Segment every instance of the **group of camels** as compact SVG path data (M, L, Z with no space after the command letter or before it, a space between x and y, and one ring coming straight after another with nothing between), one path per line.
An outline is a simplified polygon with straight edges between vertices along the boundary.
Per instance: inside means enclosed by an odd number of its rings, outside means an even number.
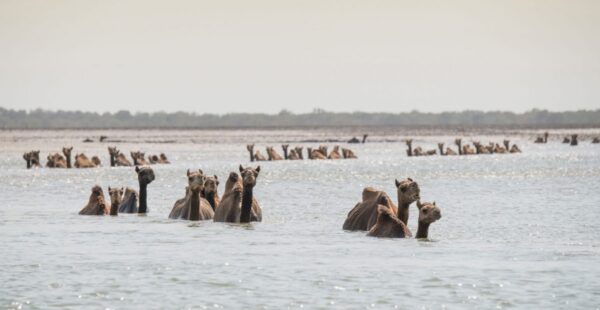
M93 156L90 160L84 153L76 154L75 157L75 161L72 165L71 156L73 147L62 147L62 155L59 153L49 154L47 157L46 167L51 168L93 168L101 166L101 162L98 156ZM148 155L148 160L145 159L145 153L138 151L134 152L130 152L133 164L115 147L108 147L111 167L120 166L133 166L153 164L168 164L170 163L165 154L163 152L159 155ZM23 153L23 156L27 169L41 167L40 154L40 150Z
M262 221L262 211L257 200L252 193L260 170L260 165L255 168L239 166L239 174L235 172L230 173L225 185L225 190L221 199L218 193L218 176L205 176L202 170L187 171L188 182L184 197L176 201L168 217L172 219L180 219L193 221L212 220L216 222L245 223L257 221ZM116 216L120 213L133 213L144 214L148 212L147 197L147 187L155 178L154 171L148 166L136 166L135 170L138 176L139 186L139 207L138 203L138 194L135 190L130 188L108 187L108 194L110 198L110 203L107 202L101 187L97 185L93 187L87 204L78 214L83 215L111 215Z
M578 134L572 134L572 135L564 137L562 141L563 144L569 144L572 146L577 146L579 143ZM548 142L549 133L545 132L542 136L538 136L534 142L540 144L544 144ZM593 137L591 141L592 144L599 144L600 142L600 137Z
M502 145L492 142L487 145L484 145L477 141L472 142L473 144L473 148L468 144L462 144L462 139L458 138L454 140L457 147L457 152L448 146L444 151L444 143L438 143L439 154L443 156L454 155L464 155L487 154L495 154L520 153L521 151L519 147L515 144L510 146L510 140L504 140ZM405 140L407 147L407 154L409 157L416 156L428 156L435 155L438 153L436 149L427 150L425 151L419 146L413 149L412 143L412 139Z
M302 145L290 149L288 144L281 145L284 155L283 157L275 151L271 145L266 147L267 158L258 150L254 151L254 144L248 144L246 147L249 153L251 162L258 161L297 160L303 160L304 158ZM317 148L307 147L307 158L312 160L333 159L354 159L358 158L351 149L344 148L340 149L339 145L334 146L333 150L328 153L328 146L324 145L321 145Z
M245 223L262 221L262 209L253 194L261 168L244 167L240 164L239 173L231 172L226 181L225 188L222 198L218 192L219 181L217 176L208 176L200 169L193 171L188 170L186 174L188 181L185 191L185 196L174 203L168 218L195 221L213 220L214 222ZM416 201L419 214L416 238L428 238L429 225L441 218L441 212L435 203L421 202L419 185L409 178L402 181L395 180L398 198L398 206L396 206L385 192L368 187L363 190L362 199L348 214L343 226L343 230L358 231L368 231L367 236L389 238L408 238L413 236L407 225L410 205ZM148 212L147 197L147 186L155 180L154 171L148 166L135 166L139 184L139 194L133 189L108 187L110 202L107 202L102 188L97 185L93 187L87 204L78 214L82 215L109 215L116 216L121 213L133 213L144 214Z

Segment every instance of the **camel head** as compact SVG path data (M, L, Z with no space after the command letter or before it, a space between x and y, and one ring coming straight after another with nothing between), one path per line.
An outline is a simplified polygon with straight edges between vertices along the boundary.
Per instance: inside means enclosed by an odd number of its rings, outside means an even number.
M100 166L101 165L101 161L100 160L97 156L93 156L91 160L96 166Z
M63 154L68 157L72 156L71 155L71 153L73 149L73 147L63 147L62 150Z
M117 156L119 152L116 147L108 147L109 154L112 156Z
M111 188L109 185L108 190L109 196L111 200L111 204L118 204L120 203L123 196L124 189L122 188Z
M455 144L460 147L462 143L462 140L460 138L456 138L458 139L455 139Z
M256 178L257 178L260 171L260 166L257 166L254 170L250 167L245 168L241 165L240 164L239 169L242 178L243 186L246 187L252 187L256 185Z
M406 139L405 141L406 145L410 147L411 145L412 147L412 143L413 139Z
M248 151L252 153L254 148L254 144L247 144L246 146Z
M420 199L420 190L418 184L410 178L401 181L395 180L395 184L397 188L398 200L399 204L405 203L409 204Z
M137 166L136 165L135 170L138 175L138 179L141 184L145 184L146 185L151 183L155 178L154 172L153 171L151 167L145 166L141 167Z
M289 147L289 144L282 144L282 149L285 151L287 151Z
M160 159L164 161L165 160L167 160L167 158L165 154L163 153L160 154Z
M204 188L205 194L211 194L209 193L216 194L217 192L219 183L218 178L215 174L214 176L211 177L211 176L206 177L204 183Z
M102 188L98 185L94 185L91 190L92 194L90 197L90 199L97 197L104 196Z
M335 145L333 149L334 152L338 152L339 154L339 149L340 149L339 145Z
M441 212L439 208L437 207L435 202L431 203L427 202L421 203L419 199L417 202L417 206L419 210L419 222L424 222L422 223L430 224L440 219L441 217Z
M197 193L203 190L204 189L204 185L205 177L202 170L200 168L196 171L190 171L188 168L187 173L188 181L188 185L191 191Z
M156 155L151 155L150 158L150 160L154 162L158 162L159 161L159 157Z

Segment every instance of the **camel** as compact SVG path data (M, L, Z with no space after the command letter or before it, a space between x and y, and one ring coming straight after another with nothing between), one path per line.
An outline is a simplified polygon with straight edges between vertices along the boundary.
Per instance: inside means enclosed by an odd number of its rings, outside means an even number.
M247 144L246 147L250 155L250 161L253 162L254 162L255 158L254 157L254 153L253 148L254 150L254 144Z
M85 154L81 153L82 154L76 154L75 157L75 162L74 166L77 168L93 168L97 166L93 163L95 162L90 161Z
M503 140L503 144L506 150L509 151L510 149L510 141L508 140Z
M105 199L103 191L101 187L96 185L92 188L92 192L89 198L88 203L81 211L80 209L79 215L102 215L109 214L109 210Z
M463 146L462 155L472 155L476 154L476 152L469 144Z
M578 136L577 134L573 134L571 137L570 145L573 146L579 145L578 144Z
M223 195L224 196L232 191L232 190L237 183L240 186L244 186L242 185L240 176L235 172L230 172L230 173L225 185L225 189ZM218 206L220 204L217 204L217 208Z
M254 160L257 161L266 161L267 159L261 154L259 150L258 149L254 155Z
M128 187L126 188L125 189L123 196L122 194L122 199L118 207L118 213L138 213L138 193L133 189Z
M256 184L256 180L260 171L260 165L253 169L249 167L245 168L240 165L239 169L241 176L241 181L237 180L231 182L227 180L232 189L228 190L226 184L226 190L216 210L214 218L215 222L246 223L253 221L262 221L262 211L257 200L254 198L253 191Z
M330 154L329 153L328 159L341 159L342 157L339 151L339 146L336 145Z
M535 139L534 143L547 143L549 134L548 132L545 132L543 136L542 138L542 136L538 136L536 140Z
M488 147L481 145L481 143L477 141L474 141L473 144L475 148L476 152L476 154L489 154L491 153Z
M108 149L110 157L110 161L111 167L118 166L132 166L131 162L127 159L125 155L120 152L116 147L108 147Z
M569 137L564 137L563 141L562 142L563 144L567 144L571 143L571 141Z
M119 151L115 148L117 147L110 147L109 145L108 149L110 161L110 166L113 167L116 165L115 160L115 158Z
M377 221L378 213L377 209L379 205L389 206L400 220L406 225L409 215L409 206L420 198L420 190L418 184L408 177L406 180L401 181L395 180L399 206L396 206L385 192L369 187L363 189L362 197L362 201L356 204L354 208L349 212L343 226L343 230L361 230L366 231L370 230Z
M412 237L412 234L405 223L399 219L394 213L392 208L386 205L377 205L378 216L375 225L371 228L367 234L368 236L388 238L403 238ZM440 209L436 206L435 202L431 203L422 203L417 199L417 205L419 212L418 228L416 238L419 239L426 239L428 236L428 232L430 224L440 219L441 215Z
M93 156L91 159L91 160L94 164L96 167L100 167L101 166L101 162L99 158L97 156Z
M300 158L298 154L295 149L291 149L289 154L288 157L289 160L299 160Z
M219 203L220 199L218 193L218 187L219 183L218 178L215 174L213 177L208 176L205 179L202 193L202 197L206 199L209 203L213 211L215 210Z
M412 149L412 144L413 140L411 139L406 139L405 142L407 146L407 156L411 157L412 156L414 155L413 148Z
M73 148L74 147L67 148L69 147L64 147L63 146L62 151L66 159L66 164L67 168L72 168L71 155Z
M39 159L39 152L41 151L29 151L31 152L24 153L23 156L26 162L27 169L33 168L37 168L41 167Z
M495 153L503 154L507 153L507 149L503 147L496 143L495 145L494 152Z
M200 196L204 189L205 176L203 174L202 170L192 172L188 169L187 173L188 181L188 187L186 191L186 197L177 201L168 217L174 219L182 219L194 221L205 220L213 219L214 212L209 202Z
M26 168L29 169L31 168L31 153L29 152L27 152L23 154L23 158L26 162Z
M311 148L307 148L309 159L317 160L321 160L326 159L326 156L319 150L314 150Z
M591 143L593 144L597 144L600 143L600 139L599 137L595 137L595 139L594 137Z
M298 146L294 148L296 149L295 150L300 160L303 160L304 159L303 154L303 148L302 146Z
M148 160L149 164L158 164L159 162L160 161L158 156L156 155L148 155Z
M118 210L122 202L123 194L123 188L111 188L109 185L108 190L109 196L111 201L111 205L109 214L112 216L117 216L118 214Z
M268 160L271 161L279 160L283 160L283 158L270 146L268 146L267 145L266 150L268 156Z
M424 152L420 146L416 148L411 152L413 152L413 156L429 156L437 154L435 149L426 151L425 150Z
M49 154L47 157L47 164L46 166L50 168L67 168L67 163L65 159L62 155L61 155L57 153L53 154Z
M146 166L140 167L136 165L135 170L138 175L139 187L139 200L140 198L138 212L140 214L144 214L148 212L147 199L147 187L155 178L154 172L150 167Z
M511 153L521 153L521 151L517 145L515 144L513 144L509 151Z
M463 153L462 144L462 140L460 138L456 138L455 141L456 146L457 144L458 150L458 154L460 155L464 155Z
M134 151L130 152L131 157L135 166L144 166L148 165L148 164L145 159L145 153L139 152L141 151L133 152Z
M318 151L326 158L327 158L328 152L328 147L325 145L320 145L318 149L316 150Z
M167 156L163 153L162 152L159 156L159 163L164 164L170 164L170 162L167 158Z
M444 150L444 143L438 143L438 147L440 152L440 155L445 156L452 156L457 155L455 151L448 147L447 147L445 151Z
M352 150L344 148L342 148L342 154L345 159L357 159L358 157L354 154Z
M283 150L284 155L284 159L287 160L289 159L288 152L289 144L283 144L281 145Z

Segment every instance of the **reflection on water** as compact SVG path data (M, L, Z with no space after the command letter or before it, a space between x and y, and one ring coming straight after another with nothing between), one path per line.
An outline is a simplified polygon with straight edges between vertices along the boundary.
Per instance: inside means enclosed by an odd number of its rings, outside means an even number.
M26 170L22 152L39 148L43 156L72 144L75 151L98 156L108 166L107 144L79 142L86 137L106 133L85 131L0 132L0 242L3 246L0 264L0 308L169 308L180 307L239 308L419 308L596 308L600 306L600 229L600 146L582 142L577 148L555 143L535 145L527 134L508 137L523 148L524 154L457 157L406 158L404 144L376 142L405 138L393 132L371 135L372 143L352 146L359 160L263 162L255 193L263 208L264 222L240 225L207 222L193 223L166 219L174 202L184 194L187 168L202 168L206 174L217 174L221 180L248 160L245 143L256 142L264 153L264 146L304 140L317 136L323 139L349 137L360 133L325 131L111 131L108 136L125 141L116 145L123 151L142 149L148 153L166 152L173 164L153 166L157 179L148 187L149 216L90 217L77 216L93 185L138 187L133 168L101 168L85 170ZM419 182L424 201L435 200L445 216L430 227L431 242L368 238L362 233L341 231L346 214L360 198L362 187L373 186L386 190L395 199L394 178L411 177ZM414 138L424 149L435 148L437 142L451 143L455 137L430 135ZM409 226L416 233L416 207L412 205ZM483 136L476 139L501 141L505 136Z

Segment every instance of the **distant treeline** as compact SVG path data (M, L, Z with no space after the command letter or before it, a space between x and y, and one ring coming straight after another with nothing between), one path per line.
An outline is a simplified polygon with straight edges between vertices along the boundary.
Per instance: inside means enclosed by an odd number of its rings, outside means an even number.
M404 113L367 113L363 112L337 113L317 109L310 113L296 114L284 110L277 114L241 113L223 114L199 114L182 112L168 113L162 112L133 114L128 111L119 111L115 113L102 113L71 111L50 111L38 109L33 111L15 110L0 108L0 129L83 129L132 128L187 128L191 129L224 128L304 128L327 127L446 127L450 128L493 127L544 128L600 127L600 109L562 112L552 112L536 109L523 113L504 112L498 111L488 112L474 111L431 113L424 113L416 111Z

